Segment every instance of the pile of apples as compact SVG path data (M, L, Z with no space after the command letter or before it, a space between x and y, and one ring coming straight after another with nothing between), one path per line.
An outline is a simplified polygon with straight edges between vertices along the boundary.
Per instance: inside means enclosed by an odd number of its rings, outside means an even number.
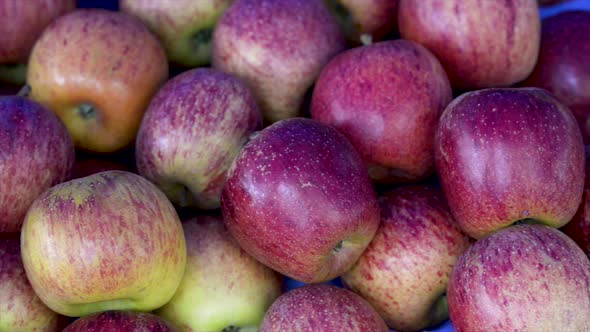
M233 0L118 1L118 10L80 8L74 0L0 0L0 78L3 82L0 113L0 332L63 331L417 331L436 328L449 319L455 331L590 331L590 183L585 175L590 171L586 146L590 141L590 11L568 11L541 21L539 7L549 1L525 0L489 1L463 0Z

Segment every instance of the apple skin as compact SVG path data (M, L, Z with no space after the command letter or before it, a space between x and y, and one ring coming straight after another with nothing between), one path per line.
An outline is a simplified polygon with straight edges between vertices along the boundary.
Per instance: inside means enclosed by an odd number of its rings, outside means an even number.
M0 233L20 231L27 209L40 194L47 189L70 178L75 156L74 146L66 128L53 113L34 101L18 96L0 97L0 149L2 153L0 160L0 181L3 189L0 195Z
M59 315L48 308L39 298L35 293L28 280L22 263L20 247L19 233L11 233L7 234L0 234L0 299L0 331L58 332L58 319Z
M151 311L163 305L172 298L182 278L186 262L186 246L182 226L174 207L162 192L150 182L138 175L122 171L106 171L57 185L44 192L33 204L27 213L21 234L21 248L24 266L32 287L45 304L58 313L72 317L79 317L102 311L117 310Z
M345 49L345 39L336 20L320 0L237 0L226 11L218 23L213 35L212 58L213 67L235 75L244 80L254 94L266 120L271 123L283 119L300 116L305 95L314 83L322 68L333 56Z
M313 91L311 106L311 115L314 119L334 126L346 136L360 153L369 167L369 173L375 182L415 182L435 173L433 139L440 115L453 98L450 84L447 75L439 62L429 50L414 42L402 40L380 42L348 50L338 55L325 66L320 75Z
M159 1L121 0L119 4L120 10L140 18L159 38L162 42L170 61L187 67L194 67L208 65L211 61L211 43L213 30L224 11L232 4L233 0L205 0L195 1L191 0L177 1Z
M433 52L444 66L454 88L466 89L507 87L526 78L531 72L537 60L540 45L541 25L537 0L479 1L449 0L416 1L412 0L400 0L398 21L401 38L418 42Z
M397 27L397 17L399 0L324 0L328 7L337 17L348 40L351 45L356 45L385 40Z
M77 148L98 153L111 153L132 145L144 113L153 95L168 77L168 65L165 53L159 41L138 19L122 13L101 9L78 9L57 19L43 33L33 48L28 65L27 81L31 88L30 97L54 111L66 125Z
M182 207L188 206L203 209L215 209L220 207L220 198L228 168L251 134L262 128L262 117L255 100L248 87L240 80L234 76L214 69L203 68L189 70L169 80L154 97L144 116L136 141L136 160L139 173L160 187L173 202Z
M538 88L494 88L465 93L450 103L441 117L435 139L435 161L441 185L453 215L462 230L472 237L479 239L497 230L524 219L558 228L564 225L572 219L581 201L583 191L585 155L581 132L571 111L546 91Z
M585 179L584 190L581 203L574 217L562 229L562 231L575 241L590 258L590 145L586 145L585 150L586 154L585 171Z
M26 64L33 45L46 27L58 17L72 11L76 6L76 0L30 0L26 1L12 0L8 0L0 2L0 32L0 64Z
M584 253L573 241L560 231L545 225L516 225L497 232L471 246L456 264L450 279L448 289L448 301L451 320L457 332L502 331L590 331L590 321L590 261Z
M341 277L344 285L367 300L385 320L388 326L398 331L420 331L448 319L448 309L445 295L448 281L454 265L470 244L470 239L458 227L453 219L442 192L437 188L421 185L412 185L398 188L380 195L381 219L379 230L370 244L352 268Z
M282 291L282 279L280 275L254 259L241 249L224 225L222 217L217 215L204 215L184 221L183 225L187 246L187 265L182 282L173 298L155 313L187 331L224 331L233 328L255 329L259 326L267 310Z
M334 128L311 119L293 118L280 121L267 127L245 145L229 170L226 184L222 192L221 205L225 223L242 248L256 259L284 275L305 283L318 283L334 279L347 271L360 256L375 234L379 223L379 208L377 199L365 166L360 156L349 141Z
M321 284L313 284L300 287L282 294L271 306L265 316L259 332L284 331L378 331L388 332L389 330L383 320L371 305L358 295L346 289L331 285Z
M147 313L130 311L106 311L79 318L66 327L62 332L179 332L179 330L167 321L158 316L151 313Z
M590 143L590 11L567 11L545 19L542 23L541 46L538 61L532 73L521 85L526 86L531 86L543 88L551 92L563 103L570 108L577 117L586 143Z

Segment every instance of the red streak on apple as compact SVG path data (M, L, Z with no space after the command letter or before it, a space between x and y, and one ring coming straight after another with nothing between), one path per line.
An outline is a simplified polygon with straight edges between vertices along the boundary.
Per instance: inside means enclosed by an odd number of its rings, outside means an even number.
M351 267L374 236L379 222L378 203L366 169L360 156L347 139L332 127L310 119L295 118L278 122L264 129L245 146L228 172L228 179L222 193L222 209L228 229L246 251L260 261L283 274L304 282L323 282L339 276Z
M515 89L487 89L464 94L453 101L447 108L441 118L435 141L435 160L442 187L454 217L464 232L475 238L481 238L496 230L521 220L526 219L560 228L572 219L581 201L584 183L584 147L580 130L571 111L544 90L535 88L519 88Z

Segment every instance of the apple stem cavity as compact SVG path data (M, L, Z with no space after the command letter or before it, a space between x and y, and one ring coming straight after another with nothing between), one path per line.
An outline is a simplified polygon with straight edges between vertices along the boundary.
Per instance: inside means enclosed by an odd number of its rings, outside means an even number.
M337 245L334 247L333 251L336 252L340 252L342 249L343 245L343 241L339 241Z
M84 119L91 119L96 117L97 113L96 107L93 104L89 103L82 103L77 107L77 111L80 116Z
M206 28L208 29L204 29L200 30L192 35L190 39L191 40L191 44L195 50L201 48L203 44L208 44L211 42L213 34L214 29L212 28Z
M236 326L231 325L226 327L221 331L224 332L239 332L240 330L240 328Z

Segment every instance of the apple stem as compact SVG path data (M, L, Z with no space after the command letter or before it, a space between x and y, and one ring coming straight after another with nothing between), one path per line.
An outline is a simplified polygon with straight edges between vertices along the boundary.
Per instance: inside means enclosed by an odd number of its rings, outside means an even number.
M32 89L31 89L30 85L26 84L18 91L17 95L23 97L29 97L30 94Z
M93 105L89 103L83 103L78 106L77 110L79 115L84 119L88 119L96 117L97 112L96 111L96 107Z

